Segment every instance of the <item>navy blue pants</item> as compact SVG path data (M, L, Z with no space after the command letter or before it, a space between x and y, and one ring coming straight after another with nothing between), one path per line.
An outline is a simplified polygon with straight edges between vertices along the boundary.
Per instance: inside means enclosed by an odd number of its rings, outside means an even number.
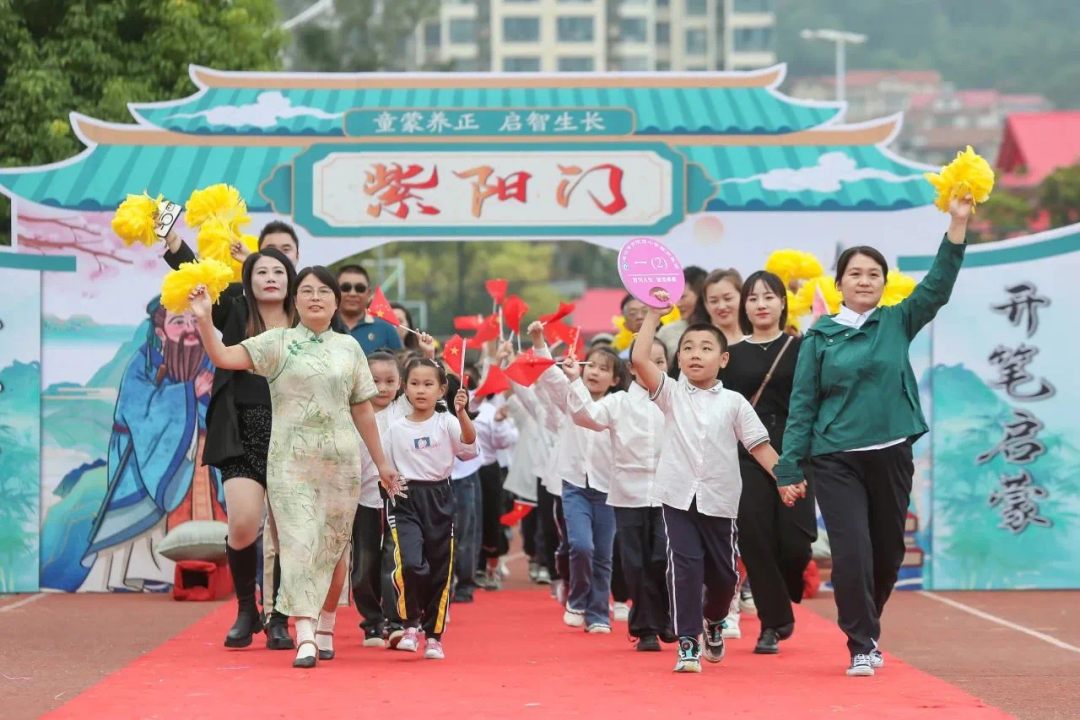
M680 510L666 505L662 508L668 547L667 581L675 633L681 637L696 637L702 633L705 623L721 622L726 616L738 583L737 558L738 533L735 519L709 516L698 512L695 499L688 510ZM705 589L703 604L702 589L703 585Z

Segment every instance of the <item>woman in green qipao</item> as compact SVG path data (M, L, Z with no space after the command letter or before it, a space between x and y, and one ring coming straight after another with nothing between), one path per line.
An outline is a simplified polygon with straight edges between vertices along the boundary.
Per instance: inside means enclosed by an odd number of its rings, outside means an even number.
M397 473L384 457L371 399L377 392L363 351L352 337L331 331L330 324L340 302L340 290L330 272L319 265L299 272L294 290L300 323L297 327L273 329L226 348L218 337L211 322L211 305L204 288L197 288L190 299L208 355L217 368L251 371L268 379L273 407L273 425L267 464L267 486L270 504L277 523L282 579L275 608L296 619L298 651L294 667L314 667L317 658L330 661L334 655L332 639L336 608L345 579L352 525L360 495L361 467L361 439L379 469L381 480L392 496L400 492Z

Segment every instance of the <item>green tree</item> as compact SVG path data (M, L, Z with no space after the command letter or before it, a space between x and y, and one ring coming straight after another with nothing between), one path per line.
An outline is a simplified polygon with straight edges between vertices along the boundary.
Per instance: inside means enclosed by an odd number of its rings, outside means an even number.
M848 47L847 64L848 69L934 69L961 88L990 88L1013 93L1040 93L1060 107L1080 107L1080 56L1076 53L1075 29L1080 23L1080 5L1073 0L1040 0L1036 2L1015 2L1011 0L984 0L977 5L923 0L776 0L777 33L776 46L780 61L788 62L792 76L825 75L835 73L834 44L800 38L802 28L832 28L867 34L866 44Z
M73 0L0 0L0 166L38 165L65 159L83 150L70 128L68 117L72 111L115 122L132 121L126 103L179 99L196 91L188 76L189 63L230 70L274 70L288 36L278 28L279 14L273 0L98 0L92 3ZM10 208L6 200L0 206L0 243L9 244Z
M327 72L368 72L389 69L405 69L404 59L407 41L420 23L437 12L440 0L350 0L346 2L335 2L333 12L299 26L294 32L294 55L292 64L297 70ZM283 9L294 11L299 7L294 0L281 0Z
M980 233L982 242L1004 239L1015 233L1026 230L1032 213L1032 206L1028 199L1001 189L992 194L986 203L979 206L976 217L989 223L989 227Z
M612 253L584 243L511 241L477 241L473 242L399 242L383 246L381 254L386 257L402 258L406 269L406 282L410 299L423 300L428 304L428 331L444 338L453 332L453 317L461 315L489 314L493 303L485 288L485 280L506 277L510 293L520 295L531 307L526 322L555 310L560 300L570 300L551 287L551 281L568 275L553 273L553 260L570 250L603 257L612 268L617 267ZM352 263L374 268L378 255L375 250L341 259L336 266ZM377 284L381 278L372 278Z
M1059 168L1045 178L1039 186L1038 197L1038 208L1048 213L1052 227L1059 227L1080 221L1080 162L1071 166Z

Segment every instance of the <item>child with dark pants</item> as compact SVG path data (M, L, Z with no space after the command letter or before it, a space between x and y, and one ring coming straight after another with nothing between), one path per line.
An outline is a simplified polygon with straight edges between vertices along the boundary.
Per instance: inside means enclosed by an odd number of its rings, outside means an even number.
M371 508L362 505L358 507L353 527L352 542L352 567L350 579L353 597L362 618L360 625L365 637L364 647L384 647L384 617L382 609L382 580L381 576L383 529L383 511L379 508Z
M769 435L749 402L742 395L725 389L716 376L728 360L726 337L712 324L693 324L681 336L677 358L684 381L667 378L649 355L660 319L671 307L650 308L631 354L634 368L652 400L665 414L665 427L653 490L653 499L662 503L669 555L668 583L674 624L679 643L675 672L700 672L702 653L709 662L720 662L724 656L723 623L738 584L737 557L738 539L736 521L742 487L738 454L739 442L770 472L778 459L769 442ZM793 487L780 491L785 504L792 505L803 488ZM666 307L670 302L666 292L657 289L652 295ZM704 654L697 639L705 626ZM703 608L701 592L703 584L707 590Z
M425 635L425 659L443 659L445 655L441 641L449 608L454 559L454 497L450 478L456 458L466 460L477 456L476 433L467 412L468 392L459 388L453 399L456 418L439 403L447 395L448 385L445 367L433 361L417 359L410 362L405 371L405 392L413 411L391 424L384 441L387 457L407 483L406 494L386 501L387 523L396 547L393 581L405 630L397 645L397 650L416 651L419 645L418 634L422 628Z

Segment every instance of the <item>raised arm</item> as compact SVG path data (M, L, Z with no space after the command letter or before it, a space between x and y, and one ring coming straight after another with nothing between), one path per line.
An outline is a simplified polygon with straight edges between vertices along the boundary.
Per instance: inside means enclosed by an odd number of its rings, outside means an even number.
M939 248L933 264L927 274L908 297L899 305L908 337L913 339L923 327L934 319L937 313L949 300L960 270L965 253L966 230L972 207L971 198L964 200L953 200L950 207L951 222L947 233Z
M252 359L247 349L240 345L226 347L223 343L216 330L212 319L212 305L204 287L200 286L192 293L190 308L197 321L197 325L204 349L215 367L230 370L254 370Z
M228 285L219 297L218 302L212 305L211 316L214 325L219 331L223 329L230 314L233 310L235 299L244 297L243 283L234 283ZM167 250L164 256L166 263L174 270L179 269L181 264L191 262L198 262L198 258L186 243L178 236L174 230L170 230L165 239Z
M817 417L819 405L819 372L817 346L819 335L810 332L801 344L794 377L783 443L784 452L772 470L780 486L797 484L804 478L800 464L809 454L812 429Z
M634 343L631 359L634 369L651 396L655 395L661 386L664 373L650 358L651 350L657 329L663 316L671 311L670 305L664 308L650 308ZM665 291L656 291L656 298L668 304L669 299Z
M619 412L616 408L613 412L610 403L617 400L608 400L624 396L625 392L609 396L598 402L593 400L591 394L580 379L580 368L573 356L569 356L563 365L563 370L570 382L567 398L568 408L574 423L579 426L596 431L604 431L610 429L613 423L613 416Z

